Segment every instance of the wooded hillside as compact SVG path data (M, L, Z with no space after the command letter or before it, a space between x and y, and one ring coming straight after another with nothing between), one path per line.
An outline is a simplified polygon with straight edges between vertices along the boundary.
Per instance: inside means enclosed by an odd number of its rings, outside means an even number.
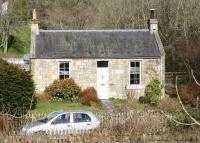
M33 8L36 8L38 15L39 24L41 29L133 29L148 28L147 23L149 16L149 8L156 8L156 16L159 22L159 32L165 48L166 54L166 63L167 71L174 71L183 70L179 68L184 68L184 63L189 63L194 69L199 71L200 67L199 63L200 59L199 53L200 53L200 0L9 0L9 7L7 15L0 15L0 24L1 40L6 31L8 34L8 51L20 51L20 48L25 48L22 53L26 53L29 48L29 37L30 31L26 29L31 20L31 12ZM20 33L24 34L26 36L20 36Z

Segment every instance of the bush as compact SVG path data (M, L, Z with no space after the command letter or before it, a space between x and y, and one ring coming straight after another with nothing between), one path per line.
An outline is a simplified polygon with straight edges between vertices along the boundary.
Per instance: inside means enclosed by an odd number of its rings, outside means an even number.
M162 87L160 82L159 79L156 78L152 80L145 88L145 95L144 97L140 97L139 100L142 103L148 103L153 105L157 105L160 101L162 93Z
M45 93L40 94L36 94L36 97L38 101L49 101L50 98L51 100L51 96L48 94L44 92Z
M7 116L0 116L0 131L1 133L6 132L8 132L15 127L13 127L14 125L14 123L12 119Z
M100 105L101 103L99 99L98 98L97 93L94 87L89 87L87 88L81 92L82 100L82 104L85 105L91 106L92 105L96 103L96 104Z
M35 87L30 73L25 71L21 69L17 66L12 64L10 64L5 61L1 59L0 60L0 111L3 113L8 113L13 115L20 116L26 114L28 110L34 108L36 105L36 99L34 95Z
M49 94L50 96L55 97L62 98L66 100L67 101L72 101L70 102L76 101L73 99L76 99L79 95L81 89L80 88L75 82L74 80L70 78L70 79L59 80L55 80L50 86L46 87L45 92Z
M194 127L191 125L185 125L179 124L172 120L168 122L168 127L169 125L170 129L175 130L179 130L185 128ZM193 122L189 116L184 113L182 113L178 115L175 119L175 120L180 122L183 123L189 124L193 123ZM200 110L196 110L198 111L192 111L194 112L190 113L192 117L196 119L198 121L200 121Z
M149 103L150 102L148 97L146 96L143 96L139 97L139 102L142 103Z
M167 96L162 100L161 101L158 107L159 109L165 111L165 112L174 113L180 113L178 112L182 111L181 105L180 104L176 98L173 98L169 96Z
M199 96L200 94L200 87L194 83L192 84L181 85L179 88L179 93L181 98L183 102L183 103L193 105L191 106L196 106L197 102L197 96Z

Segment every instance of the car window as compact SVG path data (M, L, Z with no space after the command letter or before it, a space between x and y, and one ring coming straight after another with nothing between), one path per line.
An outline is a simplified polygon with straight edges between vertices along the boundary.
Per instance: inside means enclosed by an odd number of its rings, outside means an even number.
M70 121L70 113L66 113L68 114L63 114L57 117L52 123L53 124L58 124L69 123Z
M91 120L90 116L88 114L82 113L75 113L73 114L74 118L74 121L75 123L80 122L90 122Z

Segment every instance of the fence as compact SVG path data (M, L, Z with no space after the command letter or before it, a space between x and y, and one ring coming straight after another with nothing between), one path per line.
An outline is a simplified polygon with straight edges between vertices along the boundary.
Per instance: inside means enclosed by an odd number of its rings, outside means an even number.
M78 134L74 134L58 135L59 134L53 135L34 135L28 136L14 135L0 136L0 142L3 143L113 143L111 142L123 143L148 142L176 142L178 143L183 142L198 142L200 141L200 137L198 131L196 131L196 133L183 133L175 134L171 133L167 134L149 133L144 134L136 133L128 133L118 134L114 132L105 131L99 130L101 131L95 131L87 133Z
M165 89L167 94L172 95L176 95L175 84L175 80L177 76L179 81L180 80L181 80L185 78L186 74L187 73L181 72L166 72L165 75Z
M124 112L116 114L113 117L109 114L101 112L95 113L102 121L101 127L95 130L89 131L80 131L75 134L71 134L71 132L65 133L67 132L53 132L47 135L42 134L26 135L22 135L18 132L15 131L4 134L0 134L0 142L3 143L55 143L91 143L98 143L105 142L103 143L122 142L132 143L137 142L184 142L188 141L193 142L200 142L200 137L199 130L195 129L180 133L181 132L169 132L167 127L167 123L168 119L162 114L158 112L147 112L132 111L128 112ZM45 116L47 114L28 114L19 120L21 125L25 124L26 122L30 122L38 119Z
M120 112L113 115L107 114L109 113L100 112L94 113L100 118L101 122L101 126L105 127L105 126L110 128L115 126L122 125L122 126L128 124L126 123L130 123L135 126L130 126L126 128L132 127L130 128L134 129L138 129L143 130L143 128L147 128L145 130L150 132L151 131L157 130L161 131L162 130L166 130L167 124L167 120L166 116L158 112L149 112L133 111L130 111L126 112ZM27 114L27 115L18 120L17 119L18 123L17 127L23 126L23 125L41 118L47 116L47 114ZM148 119L148 121L145 120Z

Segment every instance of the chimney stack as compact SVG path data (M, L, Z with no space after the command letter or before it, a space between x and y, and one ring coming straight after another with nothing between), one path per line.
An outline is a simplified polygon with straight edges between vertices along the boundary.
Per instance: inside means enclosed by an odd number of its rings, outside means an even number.
M36 9L33 9L32 16L32 21L37 21L37 16Z
M155 9L150 9L150 19L148 20L148 24L150 33L152 33L156 31L158 31L158 21L155 17Z
M36 37L38 34L39 36L39 28L38 23L36 10L34 9L32 13L32 17L31 30L31 43L30 54L32 58L35 56L35 48L36 44L35 46L36 41L35 43Z

